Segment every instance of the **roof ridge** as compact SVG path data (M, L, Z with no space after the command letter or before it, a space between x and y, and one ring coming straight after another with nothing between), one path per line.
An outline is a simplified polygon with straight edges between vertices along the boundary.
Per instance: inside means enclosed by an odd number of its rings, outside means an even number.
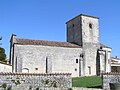
M54 41L44 40L39 40L33 39L21 38L15 38L18 39L30 40L33 41L31 40L36 41L41 41L52 42L65 43L71 43L69 42L58 41ZM74 44L73 42L72 44Z

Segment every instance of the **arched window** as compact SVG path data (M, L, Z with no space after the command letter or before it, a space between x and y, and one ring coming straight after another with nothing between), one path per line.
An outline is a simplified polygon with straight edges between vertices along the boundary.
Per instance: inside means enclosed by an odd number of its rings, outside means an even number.
M27 68L23 68L22 71L22 73L29 73L29 69Z
M89 28L92 29L93 27L92 23L89 23Z

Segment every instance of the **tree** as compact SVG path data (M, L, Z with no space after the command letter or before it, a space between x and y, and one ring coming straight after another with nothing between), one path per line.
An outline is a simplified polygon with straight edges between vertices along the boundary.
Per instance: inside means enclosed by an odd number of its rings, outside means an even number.
M5 49L1 47L0 48L0 61L3 61L4 62L6 58Z

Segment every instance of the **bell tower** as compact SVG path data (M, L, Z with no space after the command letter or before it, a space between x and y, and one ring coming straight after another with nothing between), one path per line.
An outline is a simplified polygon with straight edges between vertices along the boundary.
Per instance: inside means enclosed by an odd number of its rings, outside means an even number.
M78 16L77 16L74 18L70 20L66 23L67 25L67 42L69 42L74 43L79 45L83 45L83 43L99 43L99 24L98 22L99 18L97 17L87 15L81 14Z
M84 75L96 75L97 71L96 69L97 55L97 50L98 50L100 45L99 42L99 18L97 17L81 14L78 16L77 16L74 18L70 20L66 23L67 25L67 42L74 43L79 45L82 46L83 50L84 57L83 58L83 67L84 65L83 69Z

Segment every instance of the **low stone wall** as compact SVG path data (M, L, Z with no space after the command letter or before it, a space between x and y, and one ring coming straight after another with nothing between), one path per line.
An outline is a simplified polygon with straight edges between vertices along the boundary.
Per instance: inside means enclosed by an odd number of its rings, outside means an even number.
M12 65L11 65L4 63L0 62L0 72L12 72Z
M71 75L70 73L66 73L62 74L62 73L49 74L45 74L31 73L0 73L0 90L4 90L2 89L9 90L67 90L67 89L72 87L72 82Z
M113 83L120 83L120 73L115 73L111 72L113 73L104 73L102 74L103 84L103 90L110 90L110 85L108 84Z
M103 90L103 89L91 88L80 88L74 87L71 89L76 90Z

